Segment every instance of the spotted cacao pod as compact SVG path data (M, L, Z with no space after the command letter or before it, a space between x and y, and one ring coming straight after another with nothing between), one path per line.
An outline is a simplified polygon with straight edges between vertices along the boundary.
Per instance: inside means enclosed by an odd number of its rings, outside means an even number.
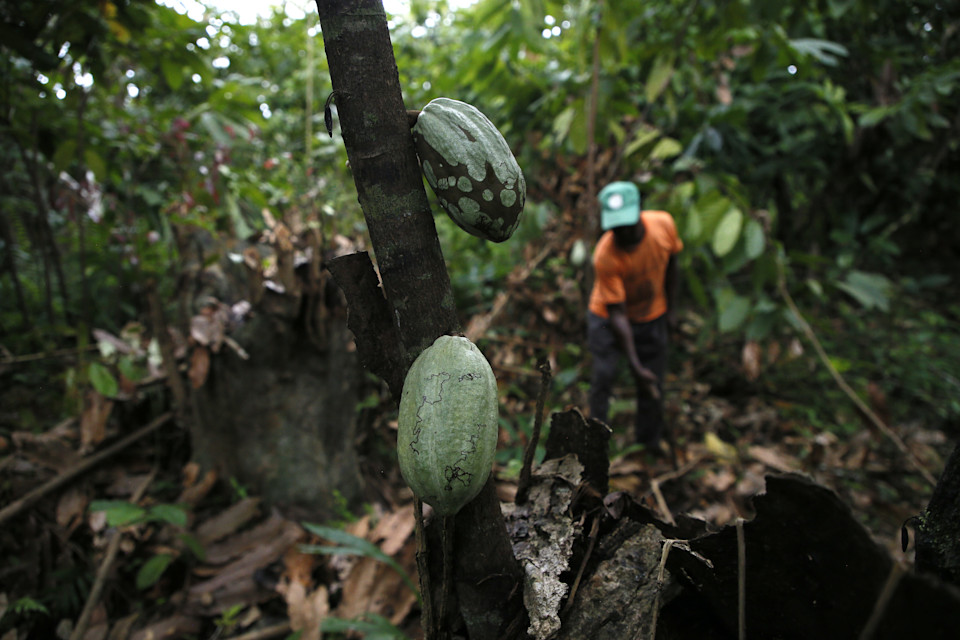
M498 438L498 404L496 380L490 365L476 346L465 337L441 336L417 358L406 375L399 407L398 456L401 473L416 495L442 515L453 515L478 494L490 474Z
M458 226L475 236L495 242L502 242L510 237L519 223L526 196L526 186L523 174L508 144L498 130L486 116L470 104L447 98L435 98L422 109L412 129L413 136L423 173L445 211Z

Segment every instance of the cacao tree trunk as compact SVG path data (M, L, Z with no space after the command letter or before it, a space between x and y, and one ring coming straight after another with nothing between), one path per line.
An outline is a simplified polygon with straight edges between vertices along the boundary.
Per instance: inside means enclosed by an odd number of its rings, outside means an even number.
M352 256L334 261L330 269L348 297L350 320L364 364L388 383L397 402L405 373L416 356L442 334L457 333L460 329L449 281L408 124L385 14L380 0L318 0L318 10L342 134L377 261L383 293L377 289L377 280L365 257ZM485 490L457 515L455 524L454 577L462 618L472 639L501 637L519 608L518 568L491 480ZM437 544L428 549L432 560L441 552ZM442 627L437 634L444 637L450 630ZM425 619L429 637L433 622Z

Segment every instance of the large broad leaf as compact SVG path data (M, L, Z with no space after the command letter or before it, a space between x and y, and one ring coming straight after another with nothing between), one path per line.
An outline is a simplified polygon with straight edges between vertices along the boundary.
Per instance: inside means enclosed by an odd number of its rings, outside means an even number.
M877 308L883 311L889 311L892 283L884 275L853 270L847 274L845 281L836 283L836 286L851 296L867 309Z
M665 89L674 71L674 54L661 53L654 61L653 66L647 78L645 89L645 97L648 103L655 101Z
M696 201L695 207L700 214L703 228L703 232L707 237L711 237L725 214L733 207L733 203L718 190L720 189L713 188L708 191Z
M721 220L714 233L712 241L712 247L714 252L718 257L722 257L726 255L732 250L740 236L743 220L743 213L737 208L733 207L726 212Z

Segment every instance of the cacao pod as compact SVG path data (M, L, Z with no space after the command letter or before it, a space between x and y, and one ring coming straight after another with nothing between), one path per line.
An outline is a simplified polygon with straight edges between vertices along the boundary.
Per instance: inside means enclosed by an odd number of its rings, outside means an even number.
M448 98L435 98L422 109L412 129L413 137L423 173L445 211L456 224L472 235L496 242L502 242L510 237L518 225L525 201L526 187L524 176L507 142L488 118L472 105Z
M415 360L405 378L399 408L398 456L401 473L416 495L442 515L453 515L478 494L490 474L498 438L498 404L496 380L490 365L477 347L467 337L441 336Z

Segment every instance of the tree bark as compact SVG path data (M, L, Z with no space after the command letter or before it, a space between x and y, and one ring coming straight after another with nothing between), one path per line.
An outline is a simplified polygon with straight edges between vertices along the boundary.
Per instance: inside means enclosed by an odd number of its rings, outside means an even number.
M318 8L342 136L375 253L383 287L393 312L407 365L440 335L459 331L459 325L449 280L409 128L385 14L380 0L319 0Z
M916 527L916 567L918 571L931 573L948 582L960 587L960 502L957 497L960 490L960 445L957 445L948 460L940 479L935 488L927 508Z
M331 268L348 298L352 327L364 327L357 337L359 353L368 367L386 380L398 402L403 379L414 358L440 335L458 333L460 328L449 280L412 140L384 10L380 0L318 0L318 10L342 134L379 269L386 305L380 303L374 279L363 275L364 283L345 284L344 279L367 271L361 258L347 256L353 264L340 270L335 261ZM521 576L494 491L489 487L457 515L455 524L454 579L471 639L501 637L511 621L520 590L513 588ZM497 624L488 626L469 624L478 617L473 605L480 602ZM431 566L438 566L439 545L430 546ZM380 335L375 349L370 349L370 335ZM356 304L366 298L372 304Z

